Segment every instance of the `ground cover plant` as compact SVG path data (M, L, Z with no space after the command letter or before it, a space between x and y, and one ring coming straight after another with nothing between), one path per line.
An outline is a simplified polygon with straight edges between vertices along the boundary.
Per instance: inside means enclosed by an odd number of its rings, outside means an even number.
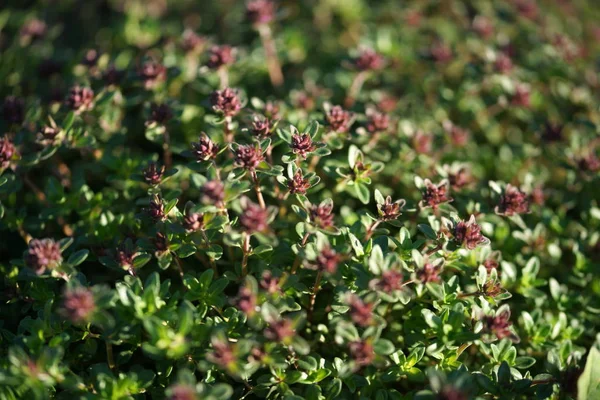
M592 1L488 1L308 0L304 1L10 0L0 6L0 399L6 399L420 399L600 399L600 205L600 8Z

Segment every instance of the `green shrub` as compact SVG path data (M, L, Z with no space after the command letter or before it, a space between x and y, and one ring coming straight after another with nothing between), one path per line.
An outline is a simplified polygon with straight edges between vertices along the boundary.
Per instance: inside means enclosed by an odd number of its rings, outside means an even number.
M600 253L600 162L597 149L600 142L600 11L593 1L447 1L347 0L267 1L67 0L9 1L0 11L0 266L3 287L0 302L0 399L334 399L599 399Z

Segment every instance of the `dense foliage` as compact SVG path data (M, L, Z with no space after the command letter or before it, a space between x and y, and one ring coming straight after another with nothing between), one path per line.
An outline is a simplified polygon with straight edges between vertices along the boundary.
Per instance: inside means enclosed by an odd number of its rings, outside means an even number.
M0 9L0 399L256 399L599 399L600 255L600 8L591 1L484 0L480 1L316 0L291 1L92 0L7 0Z

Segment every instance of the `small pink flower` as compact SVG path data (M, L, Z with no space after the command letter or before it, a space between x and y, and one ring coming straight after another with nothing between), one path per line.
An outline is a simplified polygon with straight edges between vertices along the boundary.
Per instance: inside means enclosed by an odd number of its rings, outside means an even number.
M481 234L481 227L476 223L475 216L472 214L470 218L467 222L463 221L458 222L455 226L453 232L454 240L462 245L464 245L467 249L471 250L475 249L478 245L485 244L490 241Z
M530 212L529 205L529 197L517 187L508 184L500 200L500 204L495 209L496 213L501 215L510 216L517 214L525 214Z
M231 88L224 88L226 89L214 91L211 95L210 100L212 105L215 112L220 113L227 117L232 117L238 114L238 113L242 107L241 101L238 95L237 91Z

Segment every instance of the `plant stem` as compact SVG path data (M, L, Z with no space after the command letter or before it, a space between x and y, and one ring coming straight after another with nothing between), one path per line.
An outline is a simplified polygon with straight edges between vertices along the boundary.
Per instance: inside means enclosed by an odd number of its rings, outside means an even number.
M317 293L320 289L320 287L322 276L322 271L319 270L317 274L315 282L311 296L309 301L308 320L311 320Z
M472 344L470 343L465 343L461 345L457 351L457 357L458 357Z
M242 249L243 253L242 268L242 277L246 276L248 271L247 270L248 257L250 252L250 236L248 233L244 233L243 244Z
M430 255L433 254L439 250L442 249L442 244L437 244L436 247L433 248L426 252L426 255Z
M265 210L266 206L262 193L259 181L255 170L251 170L251 176L253 181L256 194L257 194L258 202L261 208Z
M212 268L214 272L214 276L216 277L218 276L218 272L216 264L214 260L210 257L208 257ZM204 230L202 230L200 231L204 241L205 241L207 247L211 246L210 245L210 242Z
M346 108L350 108L354 105L356 98L362 87L367 77L367 71L360 71L355 77L350 87L344 104Z
M172 163L172 155L170 147L170 136L168 131L165 127L164 135L163 133L164 138L163 147L163 160L165 168L167 171L171 169Z
M171 252L172 255L174 260L175 260L179 273L180 276L183 280L184 272L181 263L181 261L177 255L173 252Z
M300 265L302 260L298 252L294 261L291 272L292 275L296 273L298 268ZM306 232L301 242L301 247L305 247L306 244L310 235L310 233Z
M220 90L224 89L229 86L229 76L228 71L226 67L222 66L223 67L218 68L218 74L220 82Z
M107 341L106 342L106 349L108 365L112 372L116 371L116 365L114 359L113 348L111 343Z
M377 220L372 223L367 230L365 237L365 241L368 241L371 237L372 236L374 231L382 221L381 220Z
M270 26L267 24L261 24L257 27L265 53L265 56L270 79L273 86L278 87L284 83L284 79L277 53L276 45L272 33Z
M26 232L21 224L19 224L17 228L20 235L23 238L27 245L29 243L33 238L30 234Z
M228 117L225 117L224 128L224 136L225 142L229 145L233 142L234 136L230 126L232 122L230 116L226 116Z

